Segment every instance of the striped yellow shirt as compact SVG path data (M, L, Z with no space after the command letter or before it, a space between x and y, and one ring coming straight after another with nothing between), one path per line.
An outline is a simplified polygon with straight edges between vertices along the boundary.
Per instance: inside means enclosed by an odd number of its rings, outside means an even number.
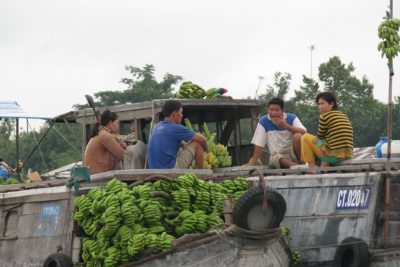
M320 115L319 124L318 137L324 140L326 146L329 150L346 149L353 150L353 129L351 123L346 114L336 110L333 110L326 113Z

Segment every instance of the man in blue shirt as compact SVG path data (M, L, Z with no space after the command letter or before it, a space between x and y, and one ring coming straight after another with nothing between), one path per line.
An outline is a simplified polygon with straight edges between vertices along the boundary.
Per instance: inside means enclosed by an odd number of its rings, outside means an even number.
M159 122L152 131L148 145L148 167L151 169L188 168L195 159L196 168L203 169L204 151L207 151L207 145L206 138L202 135L193 131L192 131L181 125L183 114L182 104L176 100L169 100L165 102L163 109L164 121Z

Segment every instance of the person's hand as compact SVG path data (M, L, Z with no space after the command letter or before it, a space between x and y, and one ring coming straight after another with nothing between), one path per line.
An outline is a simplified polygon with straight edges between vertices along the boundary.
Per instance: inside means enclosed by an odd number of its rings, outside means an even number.
M124 149L126 149L128 145L127 144L126 142L120 142L121 147Z
M289 126L285 119L282 117L270 117L273 124L274 124L280 127L281 128L285 129Z
M248 162L248 163L243 164L242 166L254 166L259 165L258 160L257 161L252 158L250 158Z

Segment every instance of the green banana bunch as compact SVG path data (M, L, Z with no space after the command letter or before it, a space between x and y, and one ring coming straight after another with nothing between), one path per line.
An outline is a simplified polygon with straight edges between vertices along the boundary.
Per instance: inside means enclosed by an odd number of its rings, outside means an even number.
M122 221L123 225L131 227L136 223L138 222L142 222L143 220L143 215L141 210L138 206L131 204L133 203L126 202L121 205L121 209Z
M176 180L181 188L189 188L193 187L197 179L198 178L194 175L189 173L186 173L186 174L179 176Z
M121 251L115 247L111 247L106 250L106 256L104 259L104 267L115 267L119 263L121 256Z
M188 210L184 210L180 212L178 216L175 220L176 224L175 231L178 236L182 236L185 234L187 234L195 232L196 228L197 220L194 214Z
M148 234L160 234L166 231L166 230L164 226L160 224L161 225L154 225L149 228L148 229Z
M196 84L194 84L190 81L184 81L181 85L179 90L176 95L176 98L181 99L189 98L190 99L201 99L205 97L207 95L206 94L205 90L198 85Z
M211 88L205 91L205 95L207 99L214 99L218 98L219 94L217 90L217 88Z
M151 250L152 253L156 253L161 251L162 249L162 244L160 240L158 235L150 233L145 236L145 247Z
M159 241L160 239L162 251L166 251L171 249L172 245L172 243L175 239L175 237L165 232L164 232L160 234Z
M130 256L135 256L145 248L145 238L146 234L134 234L128 242L128 252Z
M211 169L224 167L228 167L232 165L232 159L230 155L229 154L227 147L219 143L215 144L216 133L210 133L208 126L205 122L203 125L204 134L207 139L208 148L208 152L205 155L205 168L209 168Z
M378 30L378 35L382 40L378 45L378 51L381 51L382 58L385 55L388 60L392 61L393 58L397 56L400 50L400 43L399 45L400 37L398 32L400 25L400 20L396 18L387 18L379 25Z
M191 202L189 192L183 188L180 189L172 192L173 200L175 201L175 205L181 209L182 210L190 210Z
M130 262L130 257L128 251L128 246L126 246L121 248L121 253L120 262L121 264L125 264Z
M93 252L93 254L97 253L97 252L99 248L98 243L94 240L92 240L88 238L83 238L82 247L82 259L86 262L87 262L92 259L93 259L92 254Z
M208 222L208 217L205 212L201 210L198 210L193 213L197 221L196 225L195 226L196 231L202 233L206 232L208 229L208 225L207 220Z
M169 194L171 192L175 190L179 189L179 185L174 182L173 183L165 181L166 180L159 180L155 181L153 185L153 190L156 191L163 191Z
M121 215L121 209L114 206L109 206L103 214L102 214L101 218L101 222L104 223L103 229L103 233L106 237L110 237L114 235L119 228L120 227Z
M150 226L159 225L161 221L162 216L162 212L161 210L162 208L158 202L152 201L148 201L146 206L142 205L143 207L142 209L144 217L144 220L148 226Z
M138 199L145 200L149 200L150 198L150 192L153 191L152 186L153 185L149 182L146 183L142 185L135 186L132 190L134 196Z
M186 128L188 128L190 130L194 131L191 123L189 119L187 118L185 118L184 121Z
M211 229L212 229L221 225L224 224L224 221L218 213L214 212L208 215L208 224L210 228Z
M210 186L210 194L211 206L213 210L217 209L216 210L221 213L223 210L223 200L227 198L227 195L224 193L226 190L221 184L217 183L211 183Z
M120 206L120 203L117 195L113 194L110 194L105 197L104 202L105 207L112 207L110 206L117 208Z
M117 246L118 247L125 247L128 245L128 241L129 241L133 234L133 233L132 229L124 225L118 229L118 230L113 239L113 244Z
M17 184L22 183L16 179L12 177L10 177L6 180L0 179L0 185L4 185Z
M141 223L137 223L132 226L132 230L134 234L144 234L148 233L148 228L147 228Z
M128 189L128 187L126 183L122 182L119 180L115 178L113 178L113 179L109 181L105 187L105 190L114 194L117 194L119 192L125 190L123 189Z
M241 197L247 192L247 190L245 191L238 191L234 193L233 194L233 199L236 201Z
M197 196L192 206L193 210L197 211L198 210L205 211L203 212L208 212L210 209L210 197L211 195L209 191L208 191L202 190L204 191L199 191L197 192Z
M248 183L246 179L242 177L236 177L233 181L235 185L236 189L236 191L247 191L248 189Z

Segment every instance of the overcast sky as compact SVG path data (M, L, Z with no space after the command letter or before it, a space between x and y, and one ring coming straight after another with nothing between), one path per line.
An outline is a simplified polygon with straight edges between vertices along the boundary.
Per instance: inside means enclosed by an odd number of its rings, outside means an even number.
M278 71L291 73L292 77L291 91L298 89L303 75L311 75L310 45L314 45L313 58L313 78L317 79L317 67L333 56L339 56L344 64L353 62L358 79L365 75L374 86L374 97L387 103L388 75L386 63L377 50L378 39L377 28L389 6L389 1L357 0L288 0L284 1L248 0L244 1L226 0L204 0L200 1L180 0L67 0L0 0L0 76L1 100L15 100L28 112L54 116L70 111L75 103L85 104L84 95L106 90L122 90L127 88L118 81L130 75L124 70L125 64L140 67L149 64L155 65L157 78L161 80L165 73L180 75L204 87L226 87L234 98L254 97L261 76L265 77L261 84L261 91L272 82L273 74ZM400 96L399 82L400 72L399 64L395 64L394 96ZM400 0L394 0L394 16L400 13Z

